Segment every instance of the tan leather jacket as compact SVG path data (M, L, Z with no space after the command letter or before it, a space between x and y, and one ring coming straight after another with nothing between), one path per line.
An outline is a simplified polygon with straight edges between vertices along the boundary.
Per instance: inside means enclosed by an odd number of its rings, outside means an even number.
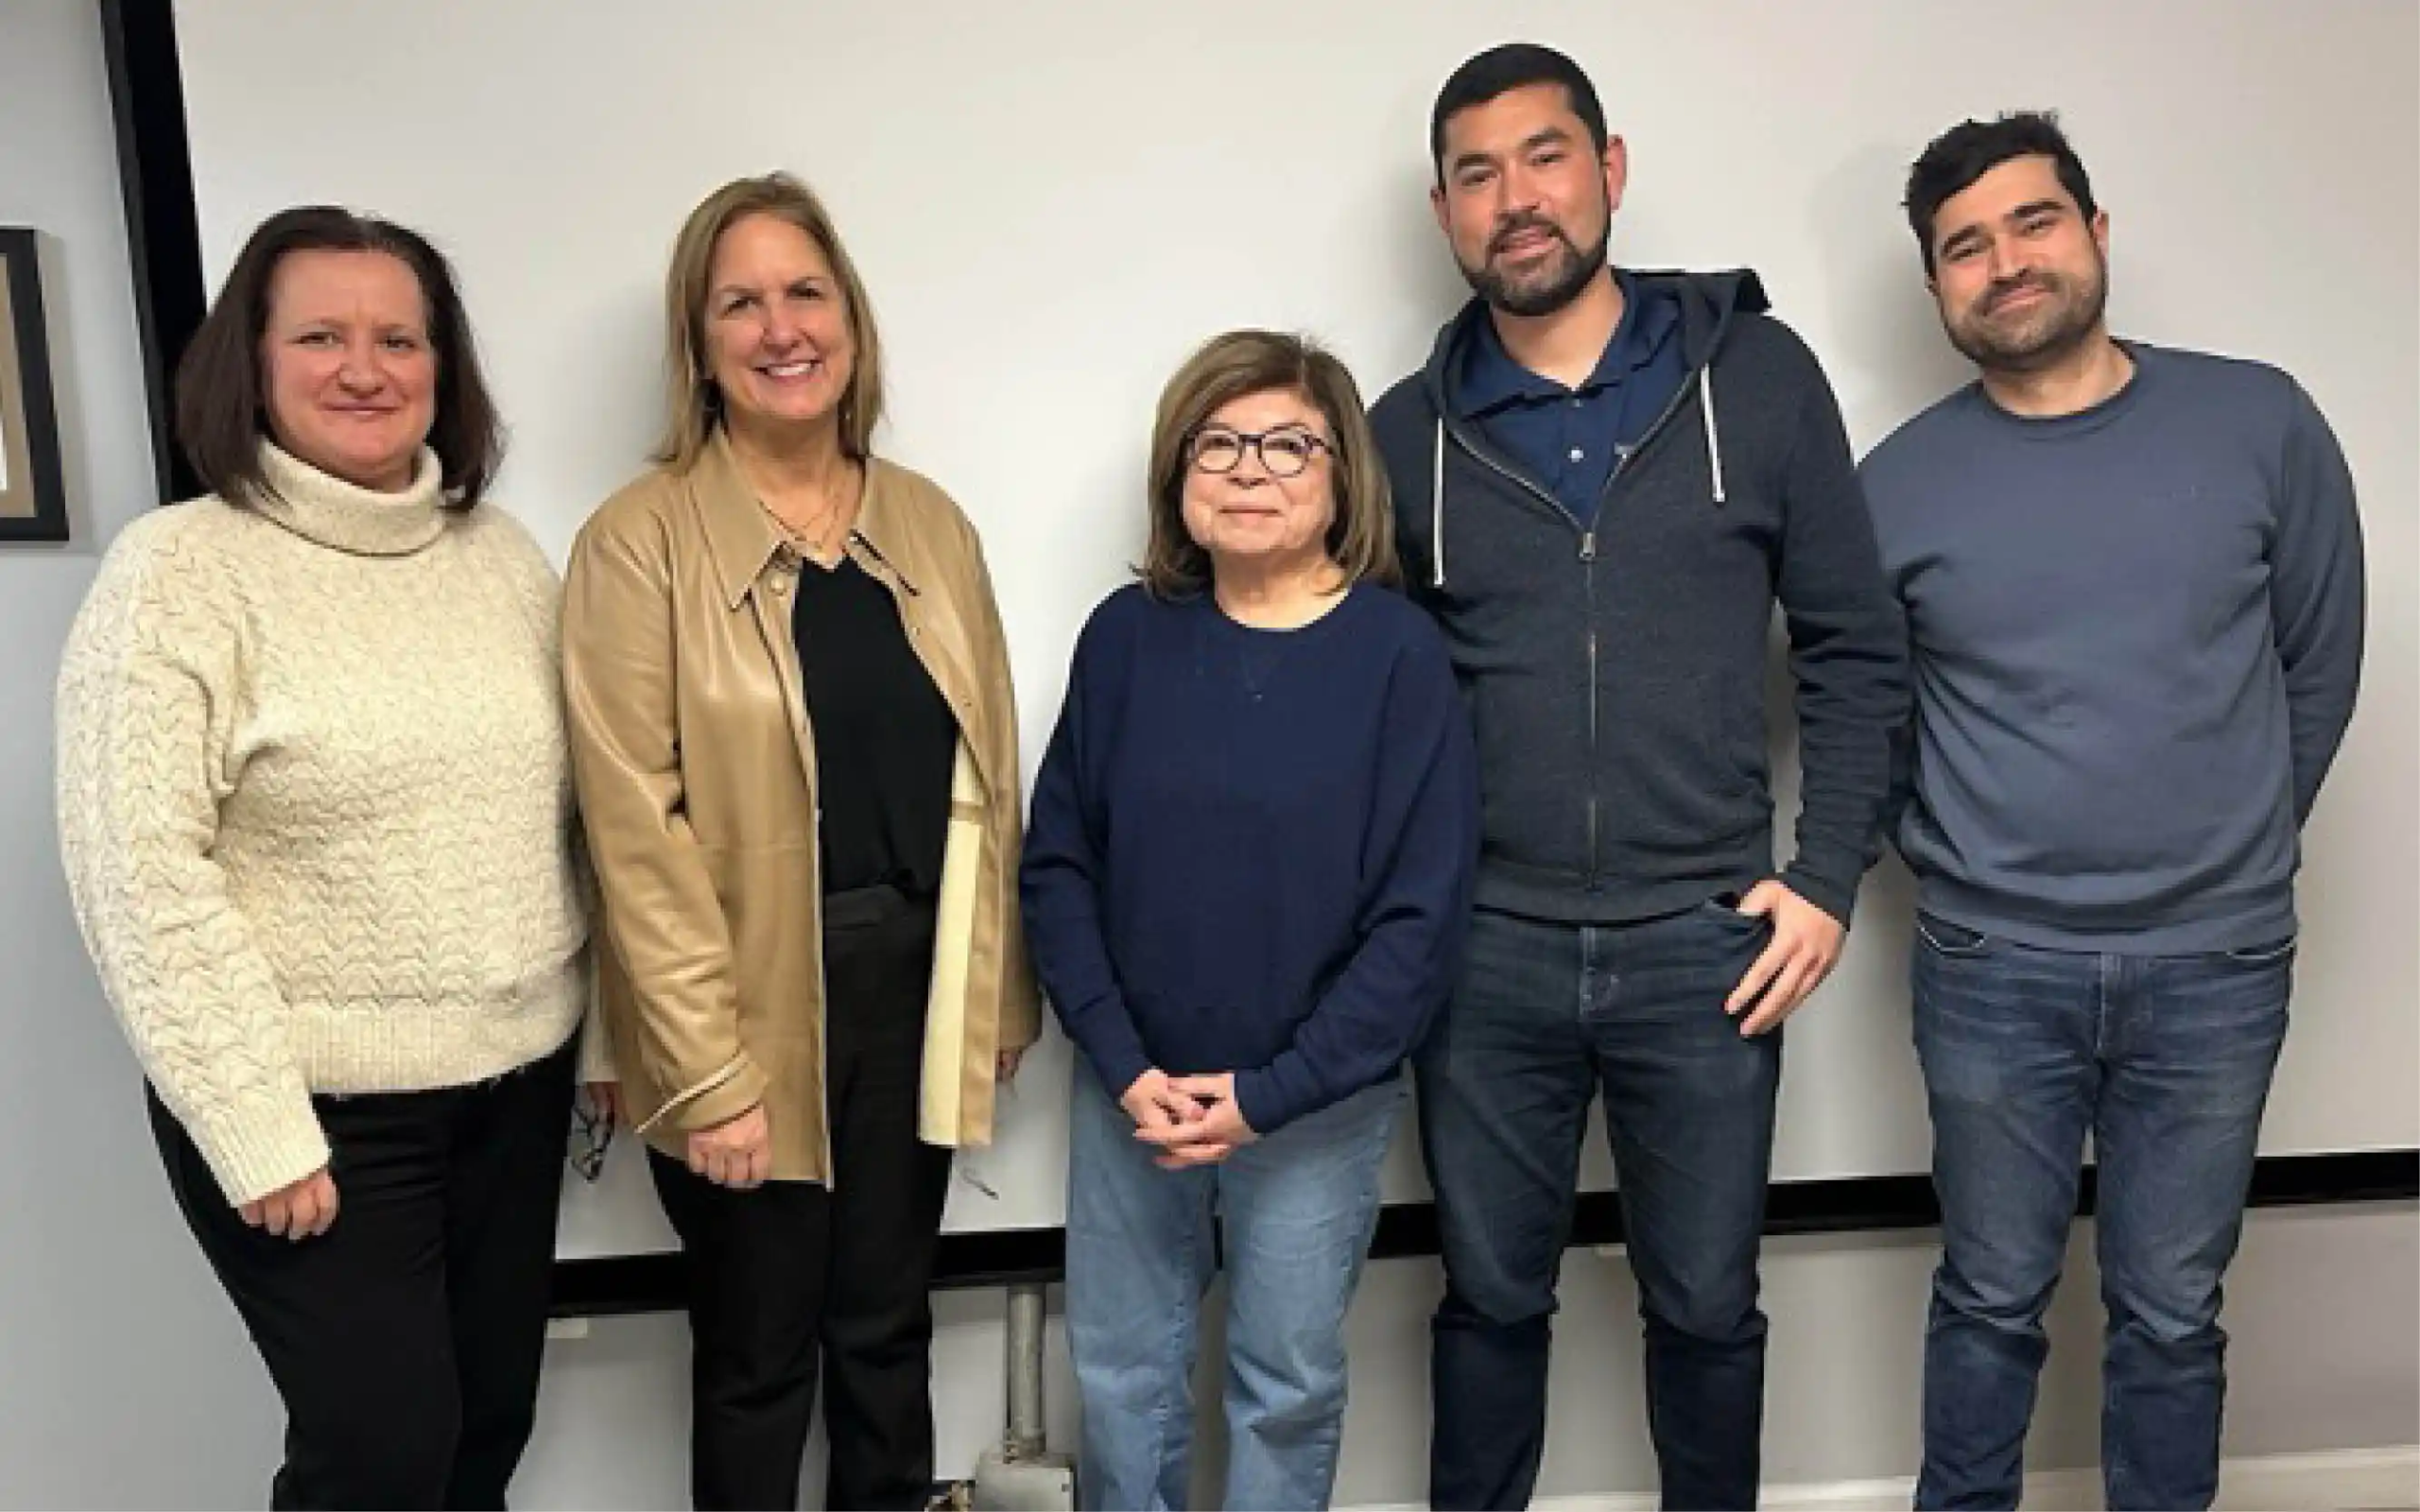
M603 1005L630 1117L652 1144L679 1157L687 1132L724 1122L763 1099L770 1121L773 1178L828 1181L831 1169L824 1101L821 936L815 757L789 616L799 562L718 435L689 474L654 470L603 504L574 544L565 583L564 652L574 773L604 901ZM960 727L926 1034L919 1132L935 1145L984 1143L992 1132L996 1053L1034 1040L1039 1013L1018 915L1019 754L1006 644L976 533L950 499L923 476L874 458L849 552L895 598L910 643Z

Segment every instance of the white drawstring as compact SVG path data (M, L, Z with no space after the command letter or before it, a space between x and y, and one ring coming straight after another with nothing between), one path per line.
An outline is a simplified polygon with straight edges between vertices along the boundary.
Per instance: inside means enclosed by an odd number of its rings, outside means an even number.
M1444 525L1444 492L1445 430L1442 418L1435 422L1432 459L1432 588L1441 589L1445 585L1446 558ZM1709 452L1713 503L1719 507L1726 504L1727 500L1709 363L1698 369L1702 418Z
M1442 589L1445 582L1444 489L1445 430L1441 417L1435 423L1432 466L1432 588Z
M1718 506L1725 505L1726 496L1711 380L1712 364L1709 360L1699 371L1703 421L1710 455L1713 503Z

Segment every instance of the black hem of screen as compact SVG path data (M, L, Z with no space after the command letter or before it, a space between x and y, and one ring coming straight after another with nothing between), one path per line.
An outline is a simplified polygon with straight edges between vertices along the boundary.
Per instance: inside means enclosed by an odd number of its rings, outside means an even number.
M1765 1233L1775 1236L1923 1230L1937 1226L1940 1213L1929 1178L1920 1175L1779 1182L1770 1188ZM2420 1151L2397 1150L2265 1157L2257 1160L2248 1205L2256 1210L2406 1202L2420 1198ZM558 1262L553 1310L561 1317L621 1315L682 1310L685 1300L677 1252ZM936 1264L935 1290L971 1290L1062 1280L1065 1233L1058 1227L951 1233L943 1236ZM1377 1261L1436 1256L1440 1232L1433 1202L1392 1204L1382 1211L1371 1254ZM1624 1237L1618 1199L1613 1193L1588 1193L1578 1198L1570 1244L1573 1248L1620 1245ZM2090 1216L2095 1201L2093 1171L2085 1168L2078 1215Z

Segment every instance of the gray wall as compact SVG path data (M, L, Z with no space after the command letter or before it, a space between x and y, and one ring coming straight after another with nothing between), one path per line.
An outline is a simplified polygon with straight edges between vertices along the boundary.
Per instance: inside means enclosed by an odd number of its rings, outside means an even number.
M83 957L59 879L51 802L51 690L60 643L103 543L150 501L151 478L98 21L91 0L7 0L0 7L0 223L41 228L76 539L66 549L0 547L0 1506L259 1505L276 1452L276 1405L237 1325L174 1216L141 1120L138 1079ZM2237 1388L2229 1420L2229 1452L2251 1455L2420 1440L2420 1222L2410 1208L2256 1215L2230 1295ZM1777 1481L1824 1482L1906 1474L1911 1467L1916 1344L1928 1235L1779 1243L1768 1276L1776 1341L1768 1466ZM553 1346L539 1437L519 1487L523 1506L667 1506L683 1499L683 1338L677 1319L611 1321ZM1639 1419L1634 1295L1621 1266L1578 1252L1568 1265L1547 1494L1635 1490L1651 1485ZM1416 1501L1424 1427L1426 1312L1438 1288L1430 1263L1374 1265L1352 1325L1357 1386L1340 1496L1348 1503ZM996 1297L945 1297L937 1349L944 1470L963 1470L995 1430L1001 1404ZM2041 1464L2082 1465L2093 1457L2091 1267L2080 1251L2058 1313L2058 1347L2035 1446ZM1071 1417L1063 1365L1054 1354L1052 1418L1063 1436Z

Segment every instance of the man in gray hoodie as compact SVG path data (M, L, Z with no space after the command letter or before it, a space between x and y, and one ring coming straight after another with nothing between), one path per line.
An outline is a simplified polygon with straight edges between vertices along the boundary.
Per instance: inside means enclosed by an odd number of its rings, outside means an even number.
M1651 1422L1667 1505L1752 1507L1756 1497L1766 1327L1756 1273L1780 1062L1779 1026L1837 961L1860 877L1879 850L1893 736L1908 709L1903 643L1834 399L1814 356L1767 308L1753 273L1654 274L1610 267L1606 249L1628 163L1585 75L1559 52L1515 43L1474 57L1446 80L1431 114L1434 211L1476 298L1442 330L1429 364L1383 396L1372 420L1393 489L1407 578L1444 630L1478 739L1483 806L1482 857L1461 984L1416 1062L1424 1147L1438 1202L1448 1291L1434 1319L1430 1501L1440 1507L1515 1507L1528 1502L1543 1449L1550 1323L1589 1104L1602 1091L1644 1319ZM1794 859L1775 871L1764 698L1768 640L1776 598L1789 625L1804 776Z
M1945 1238L1926 1342L1920 1507L2014 1507L2045 1339L2041 1319L2059 1276L2088 1131L2098 1161L2097 1240L2105 1306L2103 1469L2108 1507L2203 1508L2215 1496L2223 1380L2220 1280L2236 1248L2269 1081L2288 1022L2299 835L2352 713L2362 649L2362 554L2353 486L2340 449L2309 396L2277 369L2112 338L2105 320L2108 229L2083 165L2052 119L2031 113L1962 124L1929 145L1909 175L1907 208L1948 339L1979 369L1979 379L1906 423L1862 467L1882 554L1908 618L1918 710L1899 845L1921 885L1912 972L1915 1037L1928 1091Z

